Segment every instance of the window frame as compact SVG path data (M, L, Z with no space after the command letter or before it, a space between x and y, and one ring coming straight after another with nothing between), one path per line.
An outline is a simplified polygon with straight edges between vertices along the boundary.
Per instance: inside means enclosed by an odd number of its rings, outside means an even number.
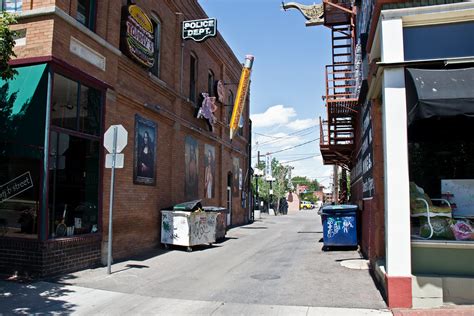
M234 95L233 91L229 89L229 93L227 99L228 104L226 105L230 108L226 111L227 113L227 122L230 127L230 123L232 116L234 101L235 103Z
M158 78L160 78L160 68L161 64L160 62L161 56L161 52L162 42L161 44L162 36L161 37L162 24L161 19L155 14L157 13L152 13L151 16L152 23L154 28L154 40L153 40L155 52L154 53L154 64L149 70L149 72L153 75Z
M76 2L76 15L75 20L86 27L90 30L94 32L95 32L96 28L97 12L97 1L95 0L84 0L88 2L88 5L86 9L86 21L87 22L83 23L78 19L78 11L79 1Z
M190 60L189 79L189 99L192 103L197 104L198 100L197 85L198 87L198 69L199 61L196 54L193 52L191 52L189 62Z
M208 71L208 93L210 97L216 96L215 95L215 88L214 90L215 77L214 73L210 68Z
M10 1L15 3L15 9L13 10L7 10L6 7L6 0L2 0L1 3L0 7L1 11L3 11L11 13L15 13L22 12L23 4L23 0L10 0ZM18 9L18 2L21 2L21 5Z

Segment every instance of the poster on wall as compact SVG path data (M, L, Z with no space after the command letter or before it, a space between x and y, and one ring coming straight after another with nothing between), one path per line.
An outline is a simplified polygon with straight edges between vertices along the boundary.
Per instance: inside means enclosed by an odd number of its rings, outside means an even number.
M205 162L204 160L205 168L205 173L204 177L205 184L204 188L205 188L204 196L209 199L214 198L215 194L215 147L207 144L206 143L204 148L205 152Z
M156 123L140 116L136 113L135 118L135 132L134 155L134 184L155 185L156 181L156 155L157 133L157 127Z
M198 199L198 163L199 151L198 144L197 140L190 136L186 136L185 141L185 196L187 200L191 200Z
M232 187L234 197L239 197L239 175L240 163L239 158L234 157L233 160L233 189Z
M373 163L373 154L372 137L373 133L372 129L371 108L372 104L368 100L362 110L363 115L362 116L362 128L363 136L360 157L362 168L363 194L364 199L372 198L374 195Z

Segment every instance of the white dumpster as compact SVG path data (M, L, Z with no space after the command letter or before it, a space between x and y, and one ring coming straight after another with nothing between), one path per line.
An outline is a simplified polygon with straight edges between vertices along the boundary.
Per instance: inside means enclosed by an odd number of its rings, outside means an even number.
M192 251L193 246L205 244L213 244L216 240L216 236L217 216L220 214L213 212L197 211L191 212L187 211L167 210L162 210L161 233L161 241L167 249L171 245L186 246L188 251Z

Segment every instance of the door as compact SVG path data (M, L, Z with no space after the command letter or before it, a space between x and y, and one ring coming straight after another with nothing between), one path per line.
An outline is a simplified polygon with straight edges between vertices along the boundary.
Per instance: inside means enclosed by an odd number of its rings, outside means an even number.
M227 210L228 210L226 222L227 226L230 226L231 222L232 204L232 190L230 186L228 186L227 189Z

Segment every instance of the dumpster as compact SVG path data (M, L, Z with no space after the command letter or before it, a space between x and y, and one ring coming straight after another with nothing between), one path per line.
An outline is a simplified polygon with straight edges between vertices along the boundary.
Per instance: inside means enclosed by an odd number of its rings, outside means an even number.
M213 212L218 214L217 217L216 222L217 220L216 227L216 240L220 240L224 238L225 238L227 228L226 219L226 215L228 212L227 208L212 206L203 206L203 210L206 212Z
M358 246L357 223L357 217L358 205L328 205L321 208L321 214L323 229L323 235L324 247L326 248L330 246Z
M161 222L161 241L167 249L171 245L187 246L187 251L192 251L193 246L205 244L213 244L216 240L216 236L217 218L219 214L216 212L208 212L204 211L200 203L200 199L176 205L171 209L165 209L161 210L162 221Z

